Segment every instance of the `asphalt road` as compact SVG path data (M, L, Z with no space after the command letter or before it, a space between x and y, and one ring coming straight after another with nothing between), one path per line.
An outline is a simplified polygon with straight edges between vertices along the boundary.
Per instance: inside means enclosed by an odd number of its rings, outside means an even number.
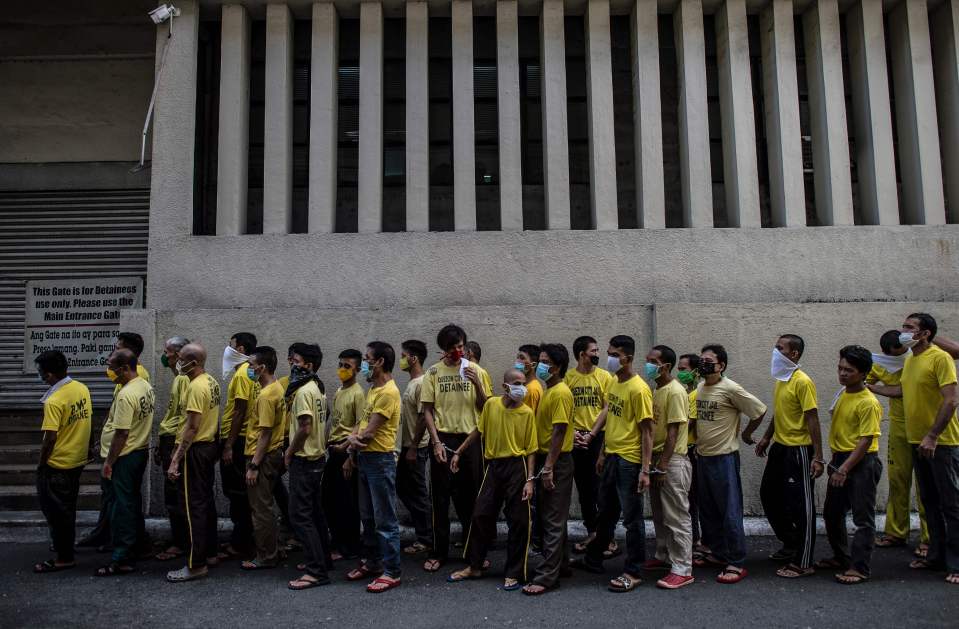
M419 561L405 560L402 587L381 595L366 594L363 584L346 582L342 577L350 566L341 563L333 574L334 584L301 592L288 591L286 583L295 573L296 553L280 568L252 573L241 572L236 561L216 567L207 579L185 584L167 584L163 575L174 563L144 562L133 576L94 579L90 573L108 557L87 551L78 554L79 568L49 575L33 575L32 563L49 556L45 544L0 544L0 626L5 627L242 627L327 625L365 627L462 627L466 626L583 627L879 627L959 627L959 587L946 584L942 575L908 570L909 550L901 548L876 551L873 581L859 586L840 586L825 572L793 582L774 576L776 564L764 558L777 546L771 538L750 538L749 577L736 586L714 583L715 570L696 569L697 582L676 592L656 589L651 578L634 592L619 595L606 591L604 577L578 572L558 589L538 598L499 590L502 550L494 551L492 576L480 581L452 584L445 582L448 568L435 575L422 572ZM609 577L617 575L622 558L607 561ZM824 538L818 538L817 557L825 556L829 548Z

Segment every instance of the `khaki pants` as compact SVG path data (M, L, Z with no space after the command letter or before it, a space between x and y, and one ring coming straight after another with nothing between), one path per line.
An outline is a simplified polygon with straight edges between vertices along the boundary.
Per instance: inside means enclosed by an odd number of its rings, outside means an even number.
M692 523L689 512L689 491L692 479L692 466L686 454L674 453L670 459L664 480L659 483L658 475L654 475L650 494L652 515L656 536L656 558L671 565L671 571L677 575L688 576L692 574Z
M278 448L265 456L259 466L259 472L257 480L253 487L247 487L247 493L252 513L257 562L263 564L276 564L278 557L278 547L277 543L278 529L276 518L273 511L274 496L273 490L282 460L282 448Z

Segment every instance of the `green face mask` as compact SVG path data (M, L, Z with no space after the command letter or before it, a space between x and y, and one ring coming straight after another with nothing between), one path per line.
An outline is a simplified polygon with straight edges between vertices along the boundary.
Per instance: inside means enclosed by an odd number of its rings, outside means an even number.
M163 367L168 368L169 368L169 361L166 354L164 353L165 354L161 354L160 361Z
M688 386L692 384L696 381L696 376L694 372L687 370L681 370L677 372L677 378L682 385Z

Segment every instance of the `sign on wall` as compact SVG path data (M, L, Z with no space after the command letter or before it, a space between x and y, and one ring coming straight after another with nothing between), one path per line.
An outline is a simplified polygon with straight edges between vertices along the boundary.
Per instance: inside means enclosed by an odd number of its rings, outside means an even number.
M24 361L23 368L25 373L35 371L34 359L45 350L58 350L65 354L70 372L103 371L118 333L121 310L143 308L143 279L138 277L108 277L101 278L27 281L25 300Z

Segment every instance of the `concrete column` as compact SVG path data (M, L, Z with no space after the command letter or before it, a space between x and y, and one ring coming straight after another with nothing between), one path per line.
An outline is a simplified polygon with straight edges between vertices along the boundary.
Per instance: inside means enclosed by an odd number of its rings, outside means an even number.
M937 102L937 110L939 114L939 130L942 149L942 169L945 176L945 191L949 222L959 223L959 0L946 0L943 6L935 12L931 22L933 31L933 57Z
M730 227L761 227L759 199L755 125L745 0L726 0L717 13L716 20L720 104L722 124L725 195L728 223Z
M497 14L497 97L501 227L502 231L523 230L522 189L521 118L518 61L518 0L498 0L496 4Z
M291 13L285 4L268 4L266 18L264 133L264 182L263 233L286 234L292 231L293 128L293 22Z
M673 18L678 71L679 97L679 131L682 199L685 227L712 227L713 217L709 130L707 107L703 13L701 0L679 0Z
M338 70L338 16L333 2L314 3L312 17L310 123L308 230L312 233L330 233L335 231L335 220L337 177L337 132L338 104L337 98Z
M569 157L567 122L567 106L564 19L564 0L543 0L540 24L541 64L541 103L543 119L542 125L544 168L544 192L546 211L546 228L554 230L571 229L570 208Z
M363 2L360 6L360 76L358 166L359 177L358 192L358 232L363 233L374 233L382 231L383 147L383 12L380 2Z
M657 1L653 0L635 0L630 20L632 40L632 82L633 92L635 169L638 221L639 227L660 229L665 227L665 205L659 55Z
M806 226L806 220L800 121L799 116L796 56L792 0L772 0L761 12L760 21L766 130L772 224L777 227Z
M169 24L158 25L155 58L159 74L152 128L153 132L150 186L149 240L153 242L179 236L187 236L193 233L194 205L194 164L199 10L197 0L177 0L177 6L182 14L176 20L174 38L168 38ZM161 70L159 63L166 48L165 63Z
M476 231L475 153L475 130L473 76L473 23L472 0L451 0L452 46L453 135L453 185L454 229L458 231Z
M222 9L221 20L221 46L217 173L216 235L237 235L245 233L247 221L249 98L251 56L250 51L250 21L245 7L240 5L225 5ZM172 66L168 58L166 70ZM181 18L174 18L178 27Z
M428 4L422 0L406 3L406 105L405 109L406 131L405 151L406 155L406 231L429 231L429 147L428 36Z
M813 151L816 212L822 225L854 225L845 101L841 56L840 25L837 0L814 0L803 16Z
M857 169L859 184L859 201L863 222L872 225L899 225L898 191L895 168L889 89L888 84L882 4L871 0L859 0L847 11L846 20L853 107Z
M614 109L612 82L610 17L609 0L588 0L585 23L586 31L587 106L589 130L590 181L592 225L596 230L616 230L618 226Z
M892 12L889 20L894 93L897 115L899 159L902 182L903 215L907 223L937 225L945 223L944 195L937 118L927 8L925 0L903 0Z

